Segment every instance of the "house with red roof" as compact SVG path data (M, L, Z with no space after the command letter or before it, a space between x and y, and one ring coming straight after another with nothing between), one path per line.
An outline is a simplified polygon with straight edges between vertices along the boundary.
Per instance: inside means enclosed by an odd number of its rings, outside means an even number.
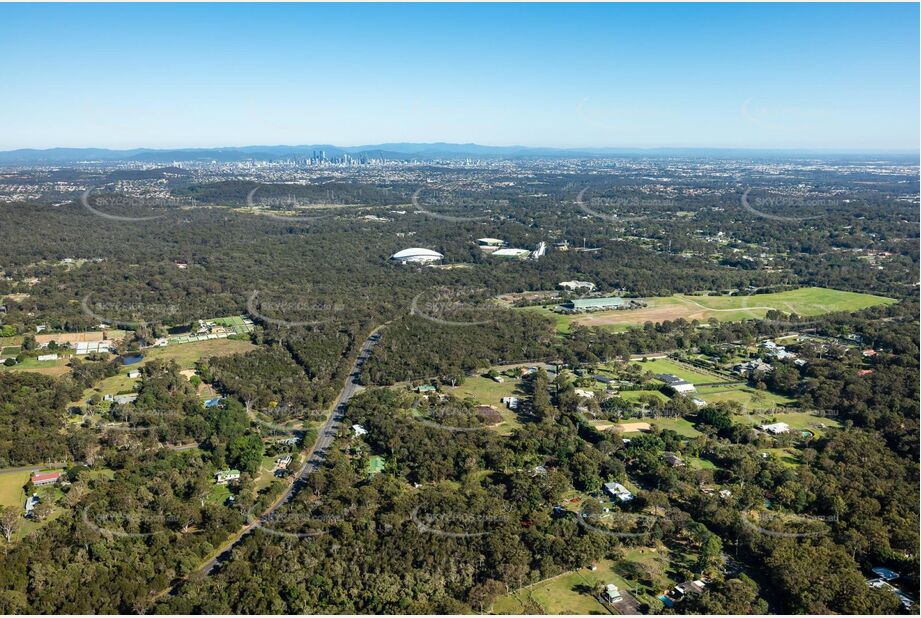
M63 473L61 472L48 472L44 473L36 473L30 479L33 485L37 486L53 484L57 483L60 479Z

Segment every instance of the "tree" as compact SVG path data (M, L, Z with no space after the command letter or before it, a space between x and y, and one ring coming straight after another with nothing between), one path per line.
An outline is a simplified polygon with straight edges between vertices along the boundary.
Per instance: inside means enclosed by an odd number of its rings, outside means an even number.
M264 445L261 438L256 434L251 433L235 439L230 445L228 451L228 457L231 463L241 470L254 474L259 470L264 452Z
M0 533L2 533L8 543L12 542L12 537L19 528L21 521L18 511L14 507L4 506L0 506Z
M53 506L49 500L41 500L33 507L33 516L37 522L44 521L54 510Z
M503 583L493 579L488 579L485 581L473 586L468 594L468 601L473 607L482 612L487 610L492 604L496 597L507 591L507 587Z

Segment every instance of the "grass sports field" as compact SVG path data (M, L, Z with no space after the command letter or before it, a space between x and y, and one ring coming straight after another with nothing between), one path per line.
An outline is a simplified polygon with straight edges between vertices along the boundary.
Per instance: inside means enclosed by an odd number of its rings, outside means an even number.
M525 309L539 312L554 318L558 332L567 332L573 322L585 326L597 326L617 330L623 330L649 322L659 322L679 319L706 321L712 318L722 321L733 321L763 318L770 309L806 317L842 311L852 312L874 306L895 303L894 299L868 294L813 287L781 292L748 296L695 296L678 294L667 297L655 297L643 299L649 305L643 309L601 312L586 314L563 315L552 312L550 307L530 307Z

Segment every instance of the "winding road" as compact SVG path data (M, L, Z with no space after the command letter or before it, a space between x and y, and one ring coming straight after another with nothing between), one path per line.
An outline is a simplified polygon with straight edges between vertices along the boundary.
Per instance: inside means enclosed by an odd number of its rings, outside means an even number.
M230 558L233 550L255 529L281 506L290 501L303 487L305 478L319 469L325 459L342 423L349 401L361 388L359 383L361 371L373 348L380 340L382 325L374 329L362 345L346 381L335 402L332 411L320 429L317 438L311 446L305 450L307 456L304 464L286 489L258 518L254 518L224 543L216 555L193 572L186 576L177 580L168 588L159 592L151 599L155 600L177 589L178 585L193 575L201 573L210 574Z

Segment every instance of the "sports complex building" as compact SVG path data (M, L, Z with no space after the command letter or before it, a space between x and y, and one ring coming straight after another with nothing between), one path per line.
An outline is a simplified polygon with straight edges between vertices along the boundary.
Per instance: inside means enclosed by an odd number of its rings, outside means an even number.
M390 259L399 263L404 264L416 263L417 264L426 264L436 262L442 260L444 256L437 252L429 249L421 248L409 248L400 251L392 255Z

